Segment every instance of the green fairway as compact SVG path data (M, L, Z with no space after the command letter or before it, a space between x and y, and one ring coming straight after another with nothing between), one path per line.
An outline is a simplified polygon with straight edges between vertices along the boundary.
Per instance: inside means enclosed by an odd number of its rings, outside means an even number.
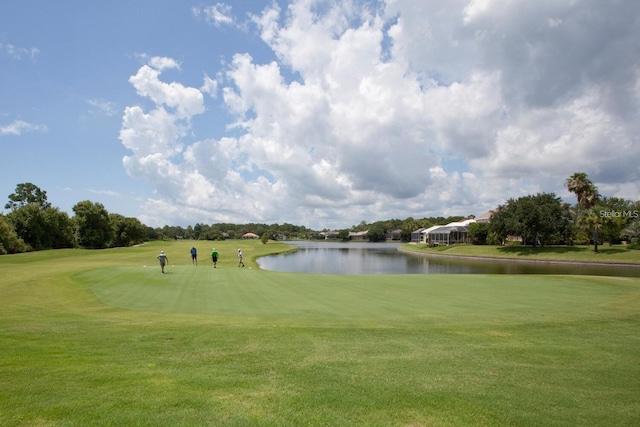
M284 245L253 242L198 242L199 266L193 266L188 252L193 242L181 241L105 251L61 250L0 257L0 425L84 426L89 425L195 425L263 426L338 425L408 426L507 425L639 425L640 413L640 279L590 276L402 275L345 276L292 274L258 270L254 257L289 249ZM169 266L163 275L154 256L161 250L168 252ZM213 269L208 253L214 245L220 253L218 268ZM237 267L236 248L244 249L246 268Z

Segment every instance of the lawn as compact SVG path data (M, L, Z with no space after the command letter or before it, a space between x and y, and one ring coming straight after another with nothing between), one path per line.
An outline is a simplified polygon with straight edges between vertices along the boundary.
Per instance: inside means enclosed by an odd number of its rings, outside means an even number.
M617 264L635 264L640 265L640 250L631 250L622 245L600 245L598 252L594 252L593 246L580 245L570 246L555 246L537 247L517 245L509 246L477 245L470 244L430 247L425 244L406 244L401 247L406 250L429 255L468 256L475 257L506 258L524 261L549 261Z
M587 276L397 275L345 276L292 274L258 270L254 257L288 249L284 245L231 241L198 243L200 266L192 266L189 253L192 242L151 243L140 247L99 251L65 250L0 256L0 426L180 425L263 426L365 425L370 426L639 425L640 417L640 279ZM162 248L171 260L165 274L161 273L155 257ZM214 270L207 255L213 244L222 255ZM236 248L243 247L246 267L237 267Z

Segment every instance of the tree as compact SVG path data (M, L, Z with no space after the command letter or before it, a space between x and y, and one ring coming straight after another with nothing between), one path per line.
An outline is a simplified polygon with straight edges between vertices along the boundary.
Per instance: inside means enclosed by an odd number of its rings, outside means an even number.
M75 218L78 228L78 242L82 247L95 249L108 247L113 242L115 235L109 215L107 211L102 204L87 200L76 203L72 209L75 214Z
M600 216L602 220L601 235L604 241L608 241L610 246L614 243L621 241L621 233L634 218L633 202L623 199L615 197L604 197L595 207L596 214Z
M41 211L43 216L49 238L47 240L48 244L47 248L57 249L74 247L76 244L74 232L73 222L67 213L59 210L58 208L49 207Z
M75 242L72 223L66 212L62 212L57 208L50 207L42 208L35 202L33 202L15 209L7 215L8 220L11 222L17 235L34 250L55 249L73 247Z
M590 228L594 245L594 252L598 251L599 230L601 227L601 223L590 210L598 203L600 196L597 188L584 172L576 172L569 178L566 181L568 191L576 195L577 201L576 223Z
M522 244L531 243L535 248L538 244L545 245L560 240L562 236L566 234L566 230L570 223L560 199L552 193L542 193L535 195L523 196L516 200L512 199L508 200L506 204L498 207L492 216L489 231L493 233L503 241L510 235L522 237Z
M578 207L584 209L589 209L594 206L598 202L600 195L597 188L584 172L576 172L569 178L566 181L568 191L575 194L578 202Z
M367 235L370 242L376 242L385 240L386 230L384 226L380 221L376 223L372 224L368 228L368 233Z
M630 249L640 249L640 220L635 219L623 230L621 234L623 238L627 239L630 243L626 246Z
M18 253L24 252L28 249L27 246L23 240L19 238L12 226L3 215L0 215L0 255Z
M501 244L504 244L510 234L515 234L514 231L517 227L517 222L515 216L515 210L512 206L516 203L514 199L509 199L506 203L497 207L492 215L489 228L489 232L497 238Z
M31 183L21 183L16 186L15 193L9 194L9 201L4 208L13 211L30 204L36 204L41 209L43 209L51 206L47 200L46 191L41 190L39 187Z
M469 230L468 234L471 239L472 243L476 245L486 245L490 228L490 224L486 222L478 222L469 224Z
M146 231L145 227L138 219L130 217L125 217L119 214L109 214L110 220L113 226L114 232L115 233L113 245L119 247L126 247L144 242L146 235Z

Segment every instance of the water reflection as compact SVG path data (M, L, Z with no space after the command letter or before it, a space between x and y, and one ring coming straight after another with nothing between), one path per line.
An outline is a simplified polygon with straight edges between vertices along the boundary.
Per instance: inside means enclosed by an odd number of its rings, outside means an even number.
M297 251L284 254L272 255L258 259L259 267L266 270L305 273L342 274L575 274L640 277L640 268L626 267L595 266L479 260L432 257L404 253L397 250L401 243L337 242L325 242L298 241L286 243L299 247Z

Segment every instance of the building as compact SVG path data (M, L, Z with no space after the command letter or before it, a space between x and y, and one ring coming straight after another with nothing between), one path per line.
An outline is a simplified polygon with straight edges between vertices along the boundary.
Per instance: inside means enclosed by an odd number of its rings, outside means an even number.
M447 245L459 243L471 243L471 239L468 234L469 230L469 224L476 222L478 221L475 219L469 219L461 221L453 222L446 225L430 227L425 233L425 238L424 242L430 245Z
M492 215L494 211L492 210L487 212L475 218L475 221L479 223L489 223Z
M335 230L331 231L321 232L318 234L326 240L333 239L338 239L339 237L339 231Z
M401 229L397 229L386 233L385 235L385 239L388 240L401 240L402 231Z
M411 233L411 243L420 243L422 240L422 234L425 229L426 228L419 228Z
M349 239L352 240L367 240L368 238L368 230L364 230L366 231L356 232L349 232Z

